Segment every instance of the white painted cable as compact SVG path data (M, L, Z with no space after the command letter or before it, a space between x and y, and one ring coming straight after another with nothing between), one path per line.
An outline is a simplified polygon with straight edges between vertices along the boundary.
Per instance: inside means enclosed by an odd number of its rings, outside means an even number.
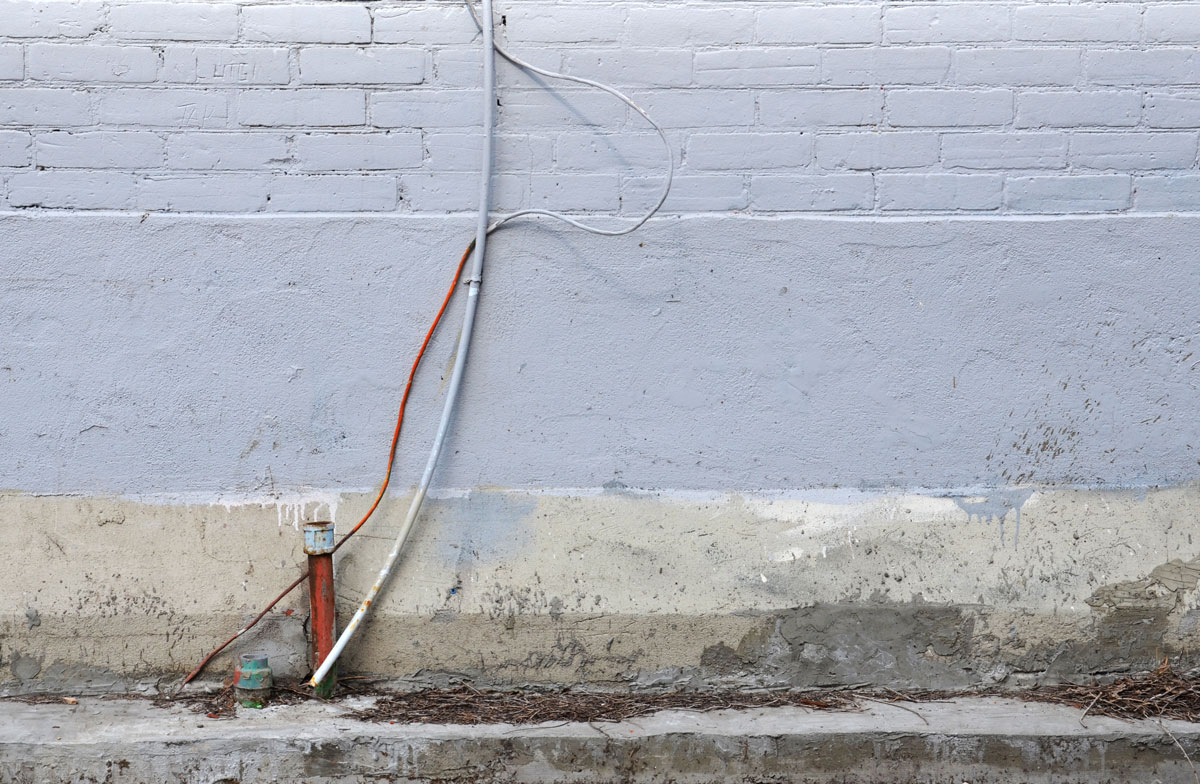
M456 358L439 426L422 476L404 521L391 550L372 587L328 655L313 675L309 685L316 687L325 679L348 643L360 626L370 607L388 579L419 513L429 487L454 415L468 357L479 298L483 264L485 258L490 210L495 106L495 58L493 25L483 27L484 138L479 195L479 214L471 266L465 283L468 287L463 326L460 335ZM489 21L493 19L492 0L483 0L484 15Z
M514 219L530 216L540 216L552 218L588 232L605 236L621 236L637 230L659 211L665 202L672 186L675 169L674 155L666 132L645 110L626 95L612 87L593 80L540 68L512 54L493 41L494 50L502 57L523 70L550 78L578 83L598 89L615 97L634 110L652 126L662 141L665 149L667 162L667 174L659 198L651 208L633 223L620 229L604 229L589 225L558 212L539 209L525 209L501 217L492 224L488 231L492 232ZM464 0L477 27L483 32L484 28L475 10L472 0Z

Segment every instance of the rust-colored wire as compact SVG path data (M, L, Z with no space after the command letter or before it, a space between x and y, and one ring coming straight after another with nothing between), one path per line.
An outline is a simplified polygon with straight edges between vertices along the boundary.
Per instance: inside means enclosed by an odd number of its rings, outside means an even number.
M333 549L335 552L369 520L383 499L390 482L406 407L418 367L433 336L458 286L459 278L476 243L473 239L462 256L456 269L452 283L426 335L413 363L402 398L390 448L387 469L382 485L371 507L357 524L337 541ZM233 642L251 629L272 609L293 590L308 578L307 569L262 610L255 618L206 656L199 664L183 681L184 686L195 678L211 660Z

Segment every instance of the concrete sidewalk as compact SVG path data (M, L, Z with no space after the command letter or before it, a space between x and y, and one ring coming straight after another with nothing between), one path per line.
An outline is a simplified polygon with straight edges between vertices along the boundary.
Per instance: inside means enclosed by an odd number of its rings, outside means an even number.
M144 700L81 698L76 705L0 702L0 782L352 782L381 781L664 782L761 781L865 783L934 782L1163 782L1195 782L1195 776L1178 743L1194 756L1200 751L1200 724L1141 722L1089 717L1080 723L1081 710L995 699L969 699L899 706L872 704L861 712L815 712L792 708L700 713L673 711L619 723L593 724L452 726L361 723L346 716L348 710L365 705L364 700L327 705L313 703L239 712L235 719L214 720L181 706L157 707Z

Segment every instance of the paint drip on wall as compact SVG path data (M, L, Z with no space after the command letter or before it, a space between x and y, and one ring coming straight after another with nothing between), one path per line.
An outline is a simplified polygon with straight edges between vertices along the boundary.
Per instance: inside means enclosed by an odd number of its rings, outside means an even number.
M1005 519L1010 511L1014 513L1014 527L1013 546L1018 545L1020 530L1021 509L1033 494L1033 489L1014 489L1010 490L996 490L984 496L955 496L951 498L961 510L967 513L969 521L979 518L980 522L990 523L994 520L1000 523L1001 546L1005 544Z

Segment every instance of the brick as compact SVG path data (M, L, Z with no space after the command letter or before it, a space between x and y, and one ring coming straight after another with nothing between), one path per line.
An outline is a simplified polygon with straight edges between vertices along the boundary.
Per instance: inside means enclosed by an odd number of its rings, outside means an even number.
M426 56L422 49L374 46L367 48L304 48L299 53L299 77L302 84L419 84L425 80Z
M62 44L33 43L27 46L28 75L30 79L48 81L103 82L144 83L156 81L159 64L158 54L150 47L96 45L92 43Z
M324 211L335 212L394 211L398 203L398 182L395 177L376 175L278 175L271 180L268 207L271 211Z
M825 51L822 66L822 81L836 85L935 84L944 80L949 73L951 62L951 50L944 47L898 47L894 48L836 49Z
M1192 3L1173 3L1171 4L1146 4L1143 21L1146 41L1157 43L1200 43L1200 8Z
M1134 208L1141 211L1169 211L1196 212L1200 205L1200 175L1189 174L1137 176L1134 182Z
M1032 5L1015 8L1013 24L1014 37L1019 40L1037 41L1136 42L1140 39L1139 21L1143 5L1131 3L1094 3L1073 5Z
M759 13L757 27L758 41L765 43L797 44L802 43L831 44L876 43L880 41L881 22L879 9L875 4L865 5L833 5L810 7L793 6L763 8Z
M752 207L757 210L772 211L837 211L870 209L873 205L873 180L870 174L831 174L827 175L755 176L751 178L750 190Z
M454 132L440 132L427 135L425 145L428 155L425 165L430 171L478 171L481 165L482 147L482 133L478 131L472 133ZM501 171L520 171L543 170L551 168L554 161L553 140L546 136L510 135L502 134L495 137L493 152L495 169Z
M555 147L555 165L562 170L608 171L623 170L633 170L643 175L646 169L666 169L667 152L658 134L624 134L612 136L602 136L594 134L563 134L558 137ZM677 156L673 148L672 155Z
M433 81L440 85L457 88L476 88L482 83L482 66L480 53L478 49L447 48L436 51L433 56Z
M126 88L102 94L99 100L99 120L103 124L149 127L165 127L174 129L193 128L225 128L230 124L230 98L227 93L208 90L184 89L140 89Z
M381 43L436 45L440 46L473 43L479 37L479 33L467 12L460 3L443 6L406 5L374 8L374 42Z
M1007 40L1011 35L1010 13L1008 5L959 4L934 6L886 7L884 14L884 41L891 43L985 42Z
M8 203L15 207L67 208L72 209L125 209L133 207L135 202L136 182L133 174L108 171L101 172L79 171L36 171L16 174L9 179Z
M1063 92L1025 93L1018 96L1016 126L1021 127L1071 127L1104 126L1118 127L1135 125L1140 121L1142 98L1141 93L1122 91L1092 91L1088 92Z
M745 48L700 52L694 58L695 82L701 85L733 86L814 84L820 79L820 53L814 48Z
M530 177L530 205L535 208L563 211L592 210L617 211L622 203L618 177L615 173L593 174L570 172L535 174Z
M887 92L886 101L888 121L892 126L938 126L955 127L1001 125L1011 121L1013 113L1013 98L1010 90L944 90L895 90Z
M619 50L595 50L572 48L567 50L563 60L563 69L565 73L600 81L617 86L686 86L692 83L693 52L683 49L643 49L623 48Z
M1062 168L1066 166L1068 144L1066 135L1057 133L985 133L945 134L942 138L942 162L945 167L973 169L1048 169Z
M1006 206L1014 211L1038 213L1057 214L1076 212L1103 212L1127 209L1130 205L1131 189L1131 178L1127 175L1090 175L1009 177L1006 184Z
M442 128L482 127L482 96L478 90L410 90L398 92L373 93L370 98L370 112L371 124L377 127ZM519 99L506 95L501 99L505 107L498 110L502 116L510 102Z
M366 7L353 3L326 3L305 5L250 5L242 7L243 38L249 41L312 43L365 43L371 40L371 18Z
M24 76L23 48L18 45L0 45L0 80L21 80Z
M749 195L745 185L743 176L735 174L713 174L709 175L678 175L674 178L671 191L662 209L666 213L739 210L749 207ZM639 216L652 206L661 194L663 183L662 177L627 177L622 180L622 213Z
M239 173L233 174L207 173L203 175L153 175L141 179L138 184L137 204L140 209L180 212L256 212L266 207L268 191L268 176L260 174Z
M734 7L706 8L690 6L683 13L678 7L633 7L629 11L626 27L626 40L634 46L676 46L689 48L748 43L754 41L755 16L753 7Z
M1038 49L985 49L963 50L955 53L954 81L966 85L998 85L1002 86L1049 85L1060 85L1067 86L1076 84L1082 76L1082 54L1081 50L1042 48Z
M607 129L618 128L625 123L627 112L624 104L612 97L595 90L509 90L501 97L497 123L513 132L518 132L540 127L551 127L562 130L563 126L596 126ZM473 118L459 124L477 126L481 124L480 98L473 97L452 116L459 119Z
M817 137L815 148L816 161L821 168L831 169L875 170L879 169L920 167L937 163L939 159L939 139L936 133L857 133L821 135Z
M1158 49L1144 50L1122 49L1089 51L1086 60L1086 74L1089 81L1099 85L1123 86L1193 84L1200 84L1200 54L1193 48L1181 49Z
M1189 128L1200 127L1200 92L1167 92L1151 91L1145 97L1145 121L1150 127L1163 128Z
M162 167L165 155L165 143L157 134L141 131L89 131L85 132L54 132L39 134L35 139L36 165L53 168L129 169Z
M883 91L877 88L862 89L773 91L761 93L759 99L760 122L769 126L857 126L878 124L882 120L884 97Z
M140 2L112 6L109 11L109 32L114 38L139 40L224 41L236 40L238 32L238 7L233 4L214 4L195 2Z
M88 125L92 123L91 97L87 92L65 89L23 87L19 88L0 88L0 124L13 124L47 126L71 126Z
M510 43L550 43L554 44L603 42L610 43L620 39L624 28L625 10L622 5L595 3L574 6L566 5L532 5L514 6L505 12L506 22L502 32Z
M687 145L687 164L690 169L725 170L770 169L808 165L812 159L813 138L811 134L795 133L754 133L745 132L716 134L697 133L690 138Z
M732 126L746 126L754 124L755 102L753 92L742 89L674 89L635 93L632 98L664 128L694 128ZM649 127L644 119L631 113L631 124L637 127Z
M420 212L469 212L477 209L479 181L477 173L450 173L441 172L433 174L423 173L400 176L402 199L409 209ZM527 205L529 188L528 178L510 174L498 174L493 177L493 208L499 211L511 211Z
M16 0L12 2L0 2L0 37L35 37L58 38L87 37L99 30L104 20L104 5L99 2L46 2L42 0Z
M1070 162L1079 168L1120 170L1143 169L1191 168L1196 160L1198 138L1196 133L1157 133L1108 131L1097 133L1080 133L1072 136L1070 151Z
M287 84L290 80L289 52L284 48L252 48L188 47L172 46L165 50L161 79L166 82L223 85Z
M1002 207L1004 180L1002 175L936 173L932 174L879 174L875 177L879 204L882 210L910 210L964 211L995 210Z
M276 127L285 126L323 126L330 127L364 125L366 120L366 94L360 90L316 89L301 89L279 90L270 89L243 92L239 95L238 108L238 119L240 124L246 126Z
M30 133L23 131L12 131L0 130L0 167L19 167L28 165L31 159L32 143Z
M167 141L167 167L174 169L222 170L247 170L273 168L290 163L287 137L279 134L236 132L214 133L196 133L172 134Z
M376 170L420 167L423 160L423 149L420 131L406 132L381 132L362 134L306 134L296 137L296 158L300 169L309 171Z

